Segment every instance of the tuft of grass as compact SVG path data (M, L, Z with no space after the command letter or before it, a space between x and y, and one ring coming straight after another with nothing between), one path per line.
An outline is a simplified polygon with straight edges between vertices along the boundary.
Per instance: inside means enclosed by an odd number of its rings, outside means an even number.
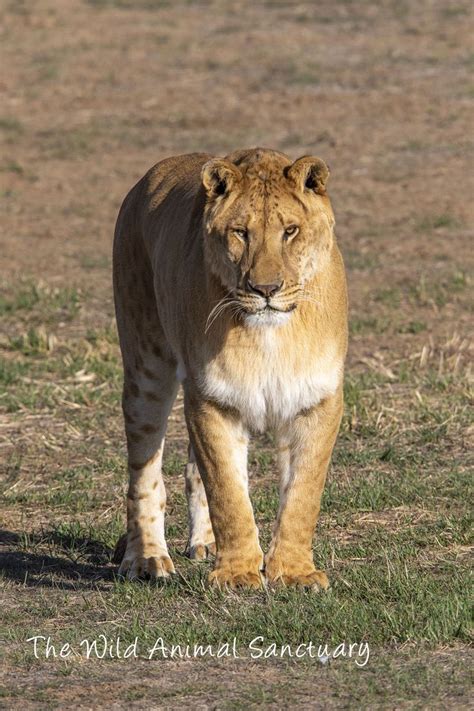
M30 283L17 287L13 294L8 295L0 294L0 315L12 314L18 310L30 310L39 302L40 298L39 291L36 285Z
M177 476L183 473L185 466L188 460L179 454L174 452L166 457L163 464L163 470L166 475L171 476L175 475Z
M250 459L250 466L259 474L265 474L275 467L275 457L274 452L265 450L258 448L251 454Z
M8 160L4 162L4 163L0 165L0 171L4 172L13 173L19 175L23 175L25 171L21 164L14 160Z
M171 0L86 0L89 5L101 9L109 8L126 9L157 10L157 9L169 7L171 4ZM189 5L193 2L197 2L199 0L187 0Z
M4 131L6 134L17 135L24 133L24 127L20 120L13 117L0 117L0 131Z
M453 273L442 276L436 280L428 280L423 273L417 283L410 283L408 289L408 298L419 306L425 306L435 304L440 308L444 306L457 295L462 293L470 284L469 276L464 271L456 271Z
M110 269L110 259L105 256L93 256L89 254L80 255L78 259L80 267L85 270L104 269Z
M375 333L382 334L390 330L391 326L391 319L384 317L378 317L374 316L372 317L352 317L349 322L350 333L354 335L368 333Z
M399 289L395 287L389 287L387 288L382 288L377 290L374 295L374 300L386 306L390 307L395 308L399 306L401 301L401 294Z
M44 324L54 320L71 320L77 313L80 306L80 291L74 287L52 288L40 282L38 283L27 280L23 280L13 286L4 285L0 292L0 316L8 316L17 315L18 311L27 312L35 312Z
M41 131L38 135L38 141L42 151L48 159L69 160L87 157L93 151L93 141L96 133L88 126L82 126L68 129L50 129Z
M440 12L441 12L442 17L449 19L453 18L462 17L469 14L468 6L453 3L447 6L441 8Z
M428 327L426 323L422 321L414 320L409 320L406 324L402 324L398 329L398 333L413 334L417 334L426 331Z
M50 81L58 79L60 72L60 61L58 55L51 53L39 53L34 56L33 61L38 82L46 81Z
M420 219L415 225L415 230L418 232L428 232L434 230L445 228L457 229L460 225L459 219L448 213L442 213L437 215L426 216Z
M43 328L31 328L26 332L17 337L10 338L10 348L27 356L43 355L48 353L54 349L56 343L56 339L54 335L49 333Z

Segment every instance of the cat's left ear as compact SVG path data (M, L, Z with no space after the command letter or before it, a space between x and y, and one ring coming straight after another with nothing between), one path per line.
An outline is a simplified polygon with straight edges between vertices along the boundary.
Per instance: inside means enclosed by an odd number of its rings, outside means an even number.
M323 160L312 156L303 156L295 161L293 164L285 169L285 175L300 191L311 190L317 194L326 195L326 187L329 177L329 168Z

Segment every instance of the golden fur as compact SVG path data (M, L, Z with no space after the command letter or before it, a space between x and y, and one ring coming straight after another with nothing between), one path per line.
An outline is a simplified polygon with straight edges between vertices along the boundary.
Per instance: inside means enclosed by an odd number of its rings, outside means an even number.
M128 514L127 539L120 572L129 576L167 577L174 569L164 538L165 492L161 469L166 422L181 380L191 449L186 479L190 529L188 553L198 560L216 551L215 567L210 577L217 584L260 586L263 580L327 588L327 576L313 566L312 541L326 474L341 419L343 367L347 344L347 299L343 264L333 233L334 219L326 188L329 171L321 159L306 156L292 163L284 154L264 149L236 151L223 159L197 153L165 159L150 170L125 199L117 223L114 247L114 283L117 319L124 366L123 407L127 437L130 480L127 506ZM275 432L280 466L280 505L271 543L265 558L260 547L247 485L247 450L249 433L268 428Z

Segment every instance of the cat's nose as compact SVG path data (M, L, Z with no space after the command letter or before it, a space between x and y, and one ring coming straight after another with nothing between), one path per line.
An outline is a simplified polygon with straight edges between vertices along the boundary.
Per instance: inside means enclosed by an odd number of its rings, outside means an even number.
M283 282L282 280L278 282L273 282L269 284L253 284L249 279L247 282L250 291L252 291L268 299L276 293L282 288Z

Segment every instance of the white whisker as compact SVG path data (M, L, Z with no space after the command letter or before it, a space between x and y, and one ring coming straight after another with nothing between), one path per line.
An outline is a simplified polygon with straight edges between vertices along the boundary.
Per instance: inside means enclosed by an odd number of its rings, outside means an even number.
M206 334L220 315L228 308L235 306L241 308L241 303L230 295L225 297L224 297L214 306L209 315L207 319L205 329Z
M319 306L321 302L318 301L313 297L303 293L298 296L296 300L296 303L307 302L305 303L310 303L314 305Z

